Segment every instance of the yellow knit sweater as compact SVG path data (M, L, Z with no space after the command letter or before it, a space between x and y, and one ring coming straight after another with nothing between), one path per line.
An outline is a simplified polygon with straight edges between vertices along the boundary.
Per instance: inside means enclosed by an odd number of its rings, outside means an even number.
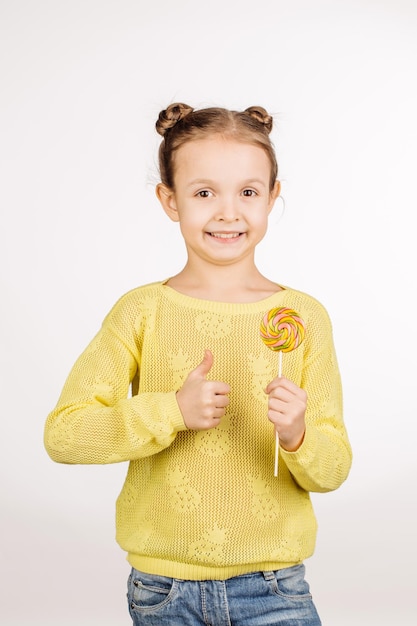
M182 295L161 282L134 289L119 300L104 321L102 328L74 365L56 407L47 418L44 441L50 458L61 463L99 463L130 461L126 480L117 502L117 539L132 566L145 572L186 579L224 579L253 571L278 569L298 563L313 553L316 533L316 523L309 496L309 491L324 492L338 488L347 477L351 462L351 450L343 422L341 385L328 314L314 298L288 288L260 302L241 304L206 301ZM305 389L308 395L305 439L297 452L280 451L278 478L274 476L274 428L268 420L265 387L277 374L278 354L268 349L260 339L259 327L263 314L277 305L295 309L305 321L306 337L302 345L292 352L283 354L283 375ZM201 362L205 349L211 349L215 359L209 378L230 384L229 406L218 428L197 432L186 429L174 395L190 372Z

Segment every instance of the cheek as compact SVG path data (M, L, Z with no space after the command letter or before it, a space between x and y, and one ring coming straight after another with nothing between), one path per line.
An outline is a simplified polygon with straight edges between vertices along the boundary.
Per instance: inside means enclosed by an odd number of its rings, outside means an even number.
M258 220L257 221L255 226L254 224L254 229L256 233L256 238L257 242L260 242L265 236L268 230L268 217L269 216L265 215L263 217Z
M263 212L257 216L253 221L254 226L260 231L265 232L267 232L266 231L268 227L268 221L269 213L265 212Z
M203 230L206 223L206 220L202 211L190 210L192 211L187 210L185 211L180 211L179 218L180 227L181 231L184 236L188 234L194 234L199 231Z

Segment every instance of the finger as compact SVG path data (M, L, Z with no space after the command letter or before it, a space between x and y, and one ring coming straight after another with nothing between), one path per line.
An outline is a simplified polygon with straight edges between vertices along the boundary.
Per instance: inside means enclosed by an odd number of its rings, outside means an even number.
M269 383L265 390L266 393L269 394L276 389L285 389L291 392L296 393L300 388L294 383L290 380L284 377L276 377Z
M283 415L286 414L288 405L289 404L285 403L278 399L271 399L268 405L268 413L272 415L275 414Z
M271 403L274 399L280 401L284 403L289 403L293 401L297 398L296 394L295 394L287 389L282 387L277 387L270 392L269 397Z
M268 395L276 389L282 386L282 378L276 377L268 384L264 391Z
M206 377L210 371L213 364L213 355L210 350L205 350L203 361L190 373L199 376L203 378L207 378Z
M229 399L227 395L216 394L214 401L215 407L218 408L226 408L228 405L230 400Z
M215 395L220 395L227 396L230 392L230 386L226 383L224 383L220 381L213 381L212 388L211 388Z

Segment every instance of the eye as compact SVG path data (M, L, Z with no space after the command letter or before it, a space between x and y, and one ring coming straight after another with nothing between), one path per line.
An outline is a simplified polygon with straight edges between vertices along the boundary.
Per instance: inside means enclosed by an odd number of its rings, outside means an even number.
M196 193L197 198L198 197L203 198L207 198L211 196L212 195L210 191L208 190L201 190Z
M257 195L257 193L255 190L251 189L245 189L242 191L242 195L245 197L253 197Z

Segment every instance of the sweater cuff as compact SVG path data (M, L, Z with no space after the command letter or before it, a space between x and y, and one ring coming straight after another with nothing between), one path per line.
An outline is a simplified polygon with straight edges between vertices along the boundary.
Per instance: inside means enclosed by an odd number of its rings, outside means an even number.
M309 426L307 425L303 441L300 446L296 451L290 452L280 447L280 454L285 462L290 472L294 472L301 467L307 468L313 464L317 454L318 440L316 429L307 427Z
M167 394L167 412L170 416L170 419L172 426L174 432L184 431L187 430L187 426L185 425L183 417L179 408L178 403L176 397L176 392L171 392Z

